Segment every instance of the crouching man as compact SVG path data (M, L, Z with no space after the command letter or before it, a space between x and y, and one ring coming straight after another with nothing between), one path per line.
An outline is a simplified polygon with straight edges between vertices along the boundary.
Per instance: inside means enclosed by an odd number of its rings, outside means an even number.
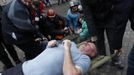
M48 44L46 50L45 50L39 55L35 58L31 60L27 61L22 64L18 65L17 66L6 71L1 74L4 75L84 75L88 72L91 62L90 57L94 57L96 54L96 48L94 44L93 43L85 42L79 46L79 50L76 45L76 44L72 42L69 40L65 40L61 43L57 44L59 43L55 40L48 42Z

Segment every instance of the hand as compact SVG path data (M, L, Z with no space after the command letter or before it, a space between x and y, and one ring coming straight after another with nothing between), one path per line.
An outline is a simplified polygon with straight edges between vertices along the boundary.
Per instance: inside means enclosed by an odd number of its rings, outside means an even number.
M91 42L96 42L97 40L97 36L92 36L91 38Z
M71 41L69 40L65 40L63 41L63 45L65 49L66 50L70 50L71 46Z
M48 35L48 38L51 39L51 37L52 36Z
M122 53L122 49L118 49L120 50L114 50L114 53L118 56L120 56Z
M47 41L49 40L47 38L42 36L43 37L36 38L34 41L36 42Z
M59 24L62 25L64 23L61 21L59 21Z
M45 41L43 40L47 41L49 40L45 37L42 37L42 41Z
M64 31L68 31L68 28L66 27L65 26Z
M50 41L48 43L48 47L53 47L57 46L57 41L55 40Z
M37 38L36 37L35 42L40 42L42 39L41 38Z
M83 31L82 30L81 28L77 30L77 34L79 34Z

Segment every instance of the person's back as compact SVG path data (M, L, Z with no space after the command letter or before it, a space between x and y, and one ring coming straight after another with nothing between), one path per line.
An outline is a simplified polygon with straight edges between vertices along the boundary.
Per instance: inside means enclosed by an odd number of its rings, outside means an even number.
M64 48L60 43L58 47L50 48L48 48L38 56L34 59L30 61L25 62L23 65L23 71L25 75L63 75L63 71L64 55ZM90 60L88 56L84 55L81 54L74 43L72 43L71 50L72 58L75 65L78 66L83 69L84 68L84 70L82 70L82 73L88 72L87 71L89 67L88 66L90 65ZM86 66L87 66L86 69L85 66Z

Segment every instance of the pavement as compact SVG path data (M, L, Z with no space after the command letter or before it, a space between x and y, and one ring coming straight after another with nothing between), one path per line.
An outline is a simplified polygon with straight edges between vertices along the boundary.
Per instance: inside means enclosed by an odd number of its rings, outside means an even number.
M127 64L127 58L128 54L130 51L134 42L134 33L131 29L130 26L130 22L127 23L126 31L124 35L123 42L123 46L122 50L123 48L123 53L121 57L121 59L123 62L125 66L125 68L121 70L120 70L113 66L111 66L108 64L105 65L97 69L92 72L92 75L125 75L126 74ZM49 7L55 9L56 13L58 13L60 15L65 16L67 11L69 7L68 3L64 3L66 4L62 4L58 6L57 4L52 5L52 7ZM18 53L19 58L23 61L24 61L24 54L21 50L16 47L16 49ZM106 42L106 47L107 51L105 52L109 52L108 42L106 39L105 44ZM3 68L3 64L1 62L0 65L0 71L4 70L1 68Z

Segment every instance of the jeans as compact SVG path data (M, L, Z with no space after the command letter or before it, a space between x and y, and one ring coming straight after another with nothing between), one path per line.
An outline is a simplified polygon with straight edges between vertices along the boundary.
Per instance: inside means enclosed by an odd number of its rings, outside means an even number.
M128 62L127 75L134 75L134 44L133 47L128 56Z
M2 75L24 75L23 72L22 68L22 64L20 64L16 66L3 72L2 71Z

